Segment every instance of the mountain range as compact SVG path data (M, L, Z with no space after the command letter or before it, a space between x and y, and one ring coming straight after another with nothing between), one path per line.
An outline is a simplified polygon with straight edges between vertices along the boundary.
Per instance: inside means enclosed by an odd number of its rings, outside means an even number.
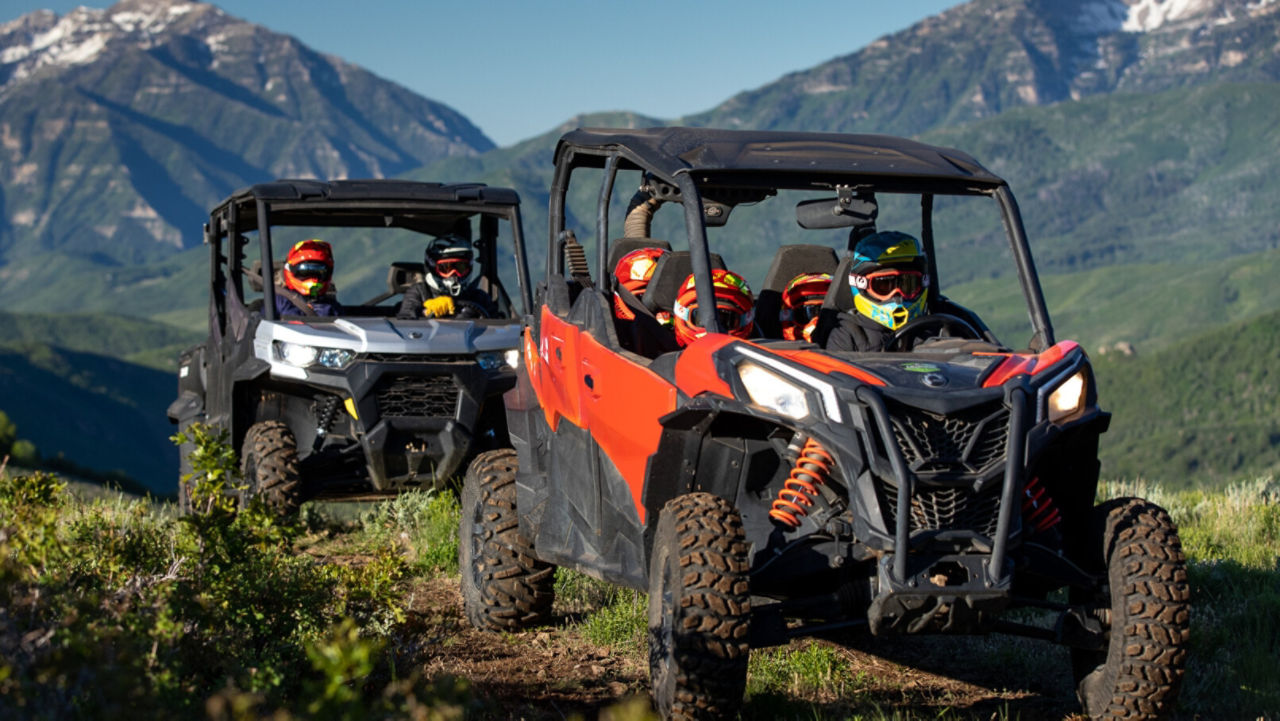
M479 153L493 148L493 142L460 113L333 56L318 53L295 39L232 17L213 5L175 0L125 0L105 10L80 8L61 17L43 10L0 25L0 196L4 211L0 234L0 279L10 290L24 287L24 270L68 258L76 269L126 267L161 260L200 243L201 217L210 205L235 188L275 177L388 177L450 155Z
M213 5L183 0L125 0L105 10L34 13L0 25L0 306L10 312L80 313L110 311L197 329L203 323L208 255L197 245L206 210L236 187L277 177L407 177L426 180L475 180L514 187L522 194L526 234L539 258L545 243L547 191L555 140L571 127L679 125L889 133L965 149L1010 182L1019 198L1059 333L1095 348L1122 342L1136 345L1142 356L1174 351L1227 322L1247 323L1278 307L1270 279L1280 264L1280 34L1280 0L971 0L831 61L736 95L704 112L670 120L631 113L578 114L539 136L499 149L460 113L289 37L232 17ZM958 262L945 280L987 300L983 313L995 329L1014 322L1020 306L982 261L990 239L962 235L940 241ZM152 347L100 350L106 356L163 367L181 340L150 327L137 331ZM761 276L772 245L789 240L790 228L762 228L740 239L748 278ZM101 321L45 342L66 353L91 352ZM54 327L50 317L23 325L10 317L0 334L27 327L24 344L0 358L0 364L33 358L31 328ZM56 436L42 437L0 396L0 405L42 450L56 447ZM61 368L93 363L67 354ZM1261 446L1280 445L1263 432ZM1132 456L1142 444L1125 440Z

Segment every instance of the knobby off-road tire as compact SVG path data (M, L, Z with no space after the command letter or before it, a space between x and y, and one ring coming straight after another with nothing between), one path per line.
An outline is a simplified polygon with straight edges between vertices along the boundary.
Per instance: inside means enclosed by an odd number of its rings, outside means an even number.
M282 515L291 515L297 513L302 503L302 486L298 468L296 440L292 432L284 422L275 420L256 422L247 432L242 448L241 458L243 479L247 486L243 500L247 501L255 497L263 499L270 508Z
M650 679L655 706L664 719L709 719L734 718L740 706L745 689L749 651L748 637L750 605L747 575L747 547L739 513L728 501L707 493L691 493L668 501L659 518L650 562L648 618Z
M1094 532L1100 555L1094 560L1106 569L1109 584L1092 598L1100 612L1096 615L1110 635L1105 651L1072 650L1072 661L1078 696L1087 714L1096 719L1160 719L1171 714L1183 675L1189 636L1189 592L1185 559L1175 525L1164 509L1142 499L1121 497L1095 507Z
M517 456L513 449L499 449L480 453L469 466L463 484L459 533L460 584L466 616L476 628L490 631L516 630L545 622L549 617L554 595L554 566L536 559L531 544L519 531L516 509L516 485Z

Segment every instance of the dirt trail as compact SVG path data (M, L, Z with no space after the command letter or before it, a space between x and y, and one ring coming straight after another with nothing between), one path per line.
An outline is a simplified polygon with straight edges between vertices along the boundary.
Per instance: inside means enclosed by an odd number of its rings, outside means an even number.
M1054 720L1078 718L1065 652L1045 645L993 639L930 639L861 639L857 650L840 648L852 668L849 679L833 680L836 688L790 696L767 694L751 699L742 716L747 719L880 717L935 718ZM595 718L620 703L647 695L647 669L640 649L614 650L587 642L562 614L548 627L515 634L494 634L475 631L464 618L456 578L439 577L418 582L413 589L406 632L400 639L400 651L430 678L450 676L465 678L484 708L472 710L468 718L531 719Z

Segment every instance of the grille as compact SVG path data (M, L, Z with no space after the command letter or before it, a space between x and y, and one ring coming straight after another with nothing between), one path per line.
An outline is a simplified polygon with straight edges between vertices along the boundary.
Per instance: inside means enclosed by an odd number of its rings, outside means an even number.
M989 404L968 409L949 415L940 415L896 403L890 410L894 437L908 467L920 475L951 473L971 474L986 471L994 464L1001 463L1006 455L1009 417L1009 411L1002 404Z
M359 360L371 362L395 363L475 363L475 355L404 353L367 353L358 355Z
M384 376L377 385L374 392L380 417L454 417L460 390L451 375L435 375L431 376Z
M909 531L956 530L972 531L993 538L997 528L1001 484L990 484L982 493L975 492L970 488L933 488L917 485L909 506ZM879 481L881 506L889 529L895 528L897 521L897 487L887 482Z

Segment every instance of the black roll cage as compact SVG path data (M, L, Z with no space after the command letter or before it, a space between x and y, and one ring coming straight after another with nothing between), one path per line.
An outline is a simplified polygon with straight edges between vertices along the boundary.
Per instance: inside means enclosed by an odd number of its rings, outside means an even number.
M1055 338L1017 203L1007 184L965 153L892 136L725 130L673 127L633 130L581 128L563 135L555 151L555 170L550 191L547 281L565 273L565 254L562 247L565 218L565 200L572 171L578 168L599 168L605 171L597 206L597 284L606 288L611 269L607 268L608 210L618 170L640 170L676 187L681 193L698 305L715 306L701 187L738 187L831 190L851 188L857 191L915 194L921 197L922 237L935 287L939 287L933 242L932 215L934 195L985 195L997 201L1034 332L1029 347L1037 352L1054 344ZM723 332L718 317L709 320L708 331Z
M448 224L415 223L405 215L412 212L452 214L459 218L480 216L481 266L496 279L498 218L505 218L511 227L519 289L520 315L527 315L532 307L532 293L523 237L518 195L512 190L475 183L452 185L398 181L280 181L255 185L232 194L211 214L211 224L205 228L205 242L211 245L214 288L226 282L237 303L243 305L245 270L241 262L241 232L256 230L260 241L263 279L263 320L275 320L275 290L270 278L273 266L271 227L319 225L330 227L401 227L412 231L439 235L448 231ZM221 277L222 238L230 241L226 261L230 278ZM215 313L225 318L225 298L214 292Z

